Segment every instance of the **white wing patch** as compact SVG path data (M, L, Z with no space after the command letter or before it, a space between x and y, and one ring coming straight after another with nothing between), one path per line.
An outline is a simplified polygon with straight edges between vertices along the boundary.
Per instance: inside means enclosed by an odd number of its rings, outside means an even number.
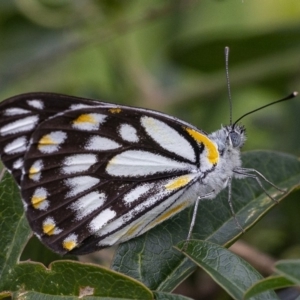
M75 248L78 244L78 236L75 234L74 233L70 234L67 238L65 238L62 244L63 248L67 250L68 251L70 251Z
M38 121L38 116L30 116L10 123L4 126L0 129L0 134L3 136L14 134L17 134L22 132L26 132L32 130L36 125Z
M66 196L68 197L72 197L77 195L80 193L90 189L91 188L96 185L100 182L100 179L94 177L88 176L79 176L75 177L64 180L64 184L66 184L70 189Z
M60 149L60 145L66 140L67 136L68 135L64 132L60 131L55 131L45 135L39 140L38 145L38 149L43 153L49 154L57 151Z
M121 137L124 141L133 142L137 142L139 141L139 137L138 137L136 129L131 125L129 124L122 124L119 128L119 133Z
M69 109L71 110L75 110L85 108L89 108L93 107L91 105L83 104L74 104L70 106Z
M101 229L112 219L116 216L116 212L113 210L109 208L108 208L99 213L97 217L96 217L90 222L89 227L92 233L95 233Z
M34 181L36 182L40 180L41 176L41 171L43 168L44 167L43 162L42 160L36 160L32 165L29 170L29 178Z
M162 172L169 172L179 170L186 170L190 172L195 168L193 165L179 162L175 160L160 155L145 151L135 150L129 150L121 153L113 157L109 162L106 168L107 173L114 176L122 176L126 177L139 176L144 176L151 175Z
M72 126L76 129L86 131L91 131L98 130L101 123L102 124L104 122L107 117L107 115L100 114L96 113L86 113L78 116L73 122Z
M19 108L13 108L15 107L11 108L5 109L3 114L6 116L13 116L25 114L31 113L30 111L25 109Z
M69 156L64 159L63 164L64 165L61 170L62 173L68 175L66 174L70 174L82 172L86 171L93 165L97 162L97 156L93 154L79 154L75 155Z
M99 193L98 191L94 191L80 198L76 201L70 205L70 208L75 211L75 217L78 221L89 215L91 213L102 206L104 203L107 197L104 193Z
M34 209L42 210L46 210L49 206L49 202L47 199L48 193L46 189L42 187L38 187L40 188L36 188L31 199L31 203Z
M27 144L27 140L25 136L24 136L16 139L11 142L4 147L4 152L7 154L13 154L23 152L27 151L26 150Z
M148 183L147 184L143 184L133 189L128 193L124 196L124 202L128 204L129 204L137 200L143 195L149 191L155 184L153 182L152 184Z
M189 142L181 135L175 130L165 123L152 117L144 116L141 119L141 123L144 128L149 136L163 148L184 158L192 162L196 161L195 153L193 148Z
M52 235L56 235L62 232L62 229L59 229L56 225L56 224L55 220L51 217L48 217L44 220L43 225L43 230L44 234L46 234L50 236Z
M17 159L13 164L13 169L20 169L22 168L24 164L24 160L21 158Z
M99 136L92 136L88 141L85 147L86 150L99 151L105 151L119 148L122 146L118 143L108 138Z
M40 100L29 100L27 101L28 105L32 107L40 110L44 109L44 103Z

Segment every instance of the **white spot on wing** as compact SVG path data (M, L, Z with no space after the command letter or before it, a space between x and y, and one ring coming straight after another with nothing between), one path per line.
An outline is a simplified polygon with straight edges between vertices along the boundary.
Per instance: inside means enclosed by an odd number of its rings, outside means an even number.
M23 166L24 162L22 158L20 158L16 160L13 164L13 169L21 169Z
M125 203L129 204L139 199L139 197L148 192L154 185L155 184L151 184L147 183L149 184L143 184L131 190L130 192L125 195L124 199Z
M65 174L70 174L87 171L91 166L97 162L97 156L93 154L76 154L78 155L73 155L65 158L63 162L62 173Z
M119 129L119 133L122 139L129 142L138 142L139 140L139 136L138 138L137 132L135 128L129 124L122 124Z
M70 189L66 196L68 197L72 197L75 196L80 193L90 189L91 188L96 185L100 182L100 179L94 177L88 176L79 176L75 177L64 180L64 182Z
M73 104L68 108L71 110L75 110L85 108L91 108L91 105L83 104Z
M20 137L7 144L4 148L4 152L7 154L13 154L23 152L27 151L26 150L27 144L27 140L26 137Z
M94 211L99 208L103 205L106 199L106 195L103 193L99 193L98 191L94 191L80 198L70 205L71 209L76 212L76 220L80 220L87 216Z
M32 130L36 125L38 121L38 116L30 116L10 123L0 128L0 133L3 137L4 136L11 134L15 134Z
M43 153L47 153L47 154L55 152L59 150L60 149L60 145L66 140L67 136L67 135L65 132L61 131L55 131L45 135L39 140L38 145L38 149Z
M104 122L107 117L106 115L94 113L86 113L88 114L83 114L79 116L75 121L74 119L72 126L76 129L80 130L89 131L98 130L101 123L102 124Z
M29 170L29 178L36 182L40 180L41 176L41 170L44 168L42 160L36 160L32 165Z
M120 147L122 146L118 143L108 138L99 136L92 136L88 141L85 147L85 149L95 151L103 151L115 149Z
M55 218L49 217L48 217L43 221L43 225L44 231L47 227L49 228L53 227L53 229L48 232L43 232L49 235L56 235L62 232L62 229L58 229L60 228L56 227L56 223L54 219Z
M12 107L13 108L9 108L3 111L5 112L3 114L6 116L13 116L25 114L30 113L32 113L28 110L20 108L16 108Z
M40 100L28 100L27 102L29 106L33 107L37 109L42 110L44 107L44 103Z
M191 172L194 166L186 163L182 163L177 161L160 155L145 151L133 150L129 150L121 153L113 157L109 162L106 168L107 173L114 176L123 176L127 177L138 176L143 176L152 175L161 172L169 172L181 170L185 170Z
M49 206L49 201L47 200L46 199L48 195L48 193L46 189L42 187L38 187L40 188L36 188L31 199L33 207L40 210L46 210Z
M78 244L78 236L74 233L70 234L67 238L65 238L62 244L64 249L68 250L69 251L70 251L75 248Z
M144 128L149 136L163 148L182 157L191 161L192 162L196 161L194 149L188 141L174 129L165 123L152 117L144 116L141 119L141 123Z
M108 208L99 213L97 217L96 217L90 222L89 227L92 233L94 233L100 230L104 226L112 219L116 216L116 212L113 210L109 208Z

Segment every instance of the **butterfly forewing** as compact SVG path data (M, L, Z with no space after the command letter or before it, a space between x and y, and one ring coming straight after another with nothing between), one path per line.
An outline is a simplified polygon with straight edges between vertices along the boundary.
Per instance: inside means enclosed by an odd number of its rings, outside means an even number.
M144 232L192 203L197 196L195 192L199 163L199 158L203 148L191 135L187 129L195 130L191 125L163 114L147 110L94 102L69 97L61 98L46 94L34 94L29 100L40 100L43 104L43 112L30 109L30 113L38 116L39 120L31 129L24 132L30 143L26 143L24 151L18 153L23 160L21 184L22 199L25 203L28 220L33 230L46 245L58 253L72 252L79 254L88 253L107 246L127 240ZM26 95L10 101L9 107L23 108L28 99ZM10 143L17 137L21 136L20 129L10 134L9 141L3 139L0 144ZM15 120L20 123L26 116L15 116ZM11 166L7 163L13 174L19 180ZM94 106L80 108L78 104ZM26 103L24 109L29 110Z
M35 93L31 94L25 94L13 97L0 104L0 148L1 160L14 177L17 183L20 184L20 177L24 161L23 157L27 150L27 149L31 135L40 123L52 116L63 111L73 108L79 105L101 105L100 102L55 94L39 93Z

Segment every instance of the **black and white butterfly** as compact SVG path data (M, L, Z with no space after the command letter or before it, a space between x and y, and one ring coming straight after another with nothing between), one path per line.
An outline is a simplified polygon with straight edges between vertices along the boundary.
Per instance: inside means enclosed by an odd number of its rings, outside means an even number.
M1 160L19 185L27 217L32 230L44 244L57 253L83 254L126 241L143 233L203 198L212 199L222 190L231 183L232 178L253 177L260 183L259 178L266 179L255 170L241 168L240 150L245 141L245 129L235 123L209 134L185 122L165 114L145 109L124 106L50 93L32 93L19 95L3 101L0 105L0 146Z

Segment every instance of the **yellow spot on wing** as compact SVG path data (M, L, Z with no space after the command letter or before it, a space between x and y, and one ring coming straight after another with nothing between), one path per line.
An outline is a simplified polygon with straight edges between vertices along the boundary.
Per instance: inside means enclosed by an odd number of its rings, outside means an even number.
M175 190L180 188L184 186L190 182L192 178L190 176L186 175L178 177L177 178L171 181L167 184L165 186L166 189L169 190Z
M31 167L29 170L29 178L32 179L36 176L35 175L39 173L40 171L40 170L34 167Z
M215 164L218 162L219 158L219 153L217 148L215 144L205 135L193 129L189 128L185 128L185 129L196 142L201 143L202 143L207 150L208 150L208 154L207 157L209 161L213 164Z
M64 241L63 242L63 248L69 251L70 251L76 247L77 245L77 243L73 240L66 240Z
M109 109L109 112L115 114L116 113L120 113L121 112L121 108L113 108Z
M73 121L73 124L78 124L76 125L83 123L89 123L96 124L97 122L94 117L90 114L83 114L78 117L78 118Z
M32 166L29 170L29 174L33 175L34 174L38 173L39 171L37 168L33 167Z
M53 223L45 223L47 224L43 224L43 232L46 234L50 236L54 234L55 226Z
M38 148L39 147L43 145L49 145L58 144L49 136L51 135L46 134L48 135L45 135L40 139L38 143L39 144Z
M46 198L45 196L34 196L31 198L31 202L34 208L37 209L38 209L41 204Z

